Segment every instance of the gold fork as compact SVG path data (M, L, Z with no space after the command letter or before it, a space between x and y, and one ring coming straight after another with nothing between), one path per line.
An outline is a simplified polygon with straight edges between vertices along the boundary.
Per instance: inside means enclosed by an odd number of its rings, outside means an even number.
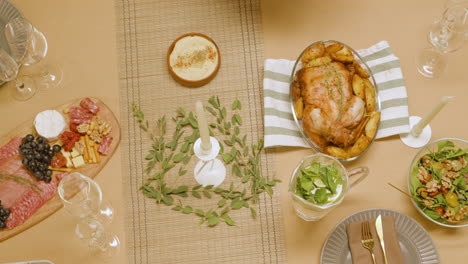
M373 251L374 241L370 230L370 226L368 221L364 221L361 225L361 242L363 246L364 247L370 251L372 258L374 264L376 264L375 256Z

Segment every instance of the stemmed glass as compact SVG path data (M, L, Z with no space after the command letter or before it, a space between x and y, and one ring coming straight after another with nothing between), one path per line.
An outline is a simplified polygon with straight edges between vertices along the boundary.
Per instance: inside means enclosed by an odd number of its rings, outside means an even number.
M444 54L457 51L466 43L468 30L468 1L454 5L450 5L444 12L441 18L432 24L428 35L428 39L432 47L424 49L416 58L416 63L419 73L428 78L436 78L444 71L446 64Z
M48 45L45 36L26 19L19 17L11 20L5 25L5 35L10 49L11 55L18 65L18 69L22 65L26 66L39 65L39 75L38 84L47 87L54 87L58 86L61 80L61 71L59 67L56 67L55 74L50 71L43 65L41 65L48 51ZM30 76L17 76L15 84L14 98L18 100L26 100L32 97L35 93L37 89L35 83Z
M76 172L74 172L64 177L61 181L58 187L58 194L63 203L66 210L71 214L79 218L75 231L76 235L80 238L87 241L90 247L97 249L106 255L110 256L115 255L118 251L120 243L118 237L106 231L103 222L111 222L114 210L109 206L103 206L101 187L94 181L88 177Z
M3 49L0 48L0 80L7 82L14 81L14 86L13 97L17 100L26 100L30 98L35 94L36 90L35 82L31 77L27 76L18 76L19 66L18 62Z

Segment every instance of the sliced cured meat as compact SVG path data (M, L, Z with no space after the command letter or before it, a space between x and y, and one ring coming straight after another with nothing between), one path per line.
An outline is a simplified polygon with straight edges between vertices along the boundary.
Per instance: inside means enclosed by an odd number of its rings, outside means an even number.
M52 198L57 192L57 188L59 181L63 176L58 177L60 178L55 178L49 183L40 181L36 184L41 191L39 193L30 188L24 193L20 199L16 201L10 209L11 213L7 220L6 225L6 229L12 229L19 225L23 223L32 215L43 205Z
M103 137L98 149L98 152L104 155L106 155L108 154L110 149L110 145L113 139L111 136L107 135Z
M0 182L0 200L2 200L3 205L5 208L9 208L26 192L31 188L24 184L19 183L16 181L8 179ZM36 182L36 179L27 172L24 168L21 162L21 158L19 154L11 158L6 162L0 166L0 172L10 175L13 175L19 179L24 179L28 181Z
M80 106L81 106L90 112L95 115L100 109L90 98L85 98L80 102Z
M56 168L60 168L65 166L67 162L67 160L64 155L60 152L56 152L54 156L51 161L51 167Z
M89 124L91 121L91 119L83 118L73 118L75 119L70 119L70 123L78 125L81 124L86 123L84 124Z
M0 164L2 164L10 158L19 153L19 147L21 143L22 139L21 137L18 137L11 139L9 142L0 148Z
M89 112L88 111L88 110L78 107L71 107L69 111L70 122L77 124L85 123L89 123L91 120L93 116L93 114Z
M24 193L30 189L30 187L13 180L8 179L4 180L0 182L0 199L2 203L5 208L10 208ZM0 165L0 173L11 175L15 177L26 179L30 181L36 182L31 175L29 175L22 165L20 156L19 154L14 157L10 158L5 164Z

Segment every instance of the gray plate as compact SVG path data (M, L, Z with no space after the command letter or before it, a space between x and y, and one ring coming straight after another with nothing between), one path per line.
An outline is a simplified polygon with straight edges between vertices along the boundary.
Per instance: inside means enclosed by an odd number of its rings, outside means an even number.
M18 17L23 17L23 16L19 10L12 4L9 1L5 0L0 0L0 48L5 49L9 53L9 49L5 38L4 29L6 24L12 19ZM4 83L3 81L0 81L0 85Z
M398 212L386 209L370 209L358 212L342 220L329 235L322 249L321 259L320 264L352 264L351 253L348 246L348 239L346 231L346 226L350 223L363 221L369 219L376 218L379 214L384 216L389 215L395 217L395 223L399 238L399 243L404 256L405 264L436 264L440 263L437 251L429 235L420 224L411 218Z

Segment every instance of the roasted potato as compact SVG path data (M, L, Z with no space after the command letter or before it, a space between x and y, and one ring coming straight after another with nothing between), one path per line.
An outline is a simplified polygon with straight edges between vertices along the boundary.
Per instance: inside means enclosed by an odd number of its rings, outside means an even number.
M350 76L350 78L354 78L352 77L354 76L356 72L353 64L346 64L346 68L348 69Z
M349 158L349 156L347 152L343 149L332 145L330 145L326 147L325 152L330 155L337 158L345 159Z
M325 50L325 52L329 54L334 53L342 49L344 46L340 44L336 43L335 43L331 45L326 47Z
M295 80L292 85L293 85L292 90L292 96L294 101L299 100L297 99L301 98L301 90L299 85Z
M302 66L305 68L314 67L323 65L328 63L332 61L332 59L328 56L324 56L322 57L316 58L312 60L309 61Z
M365 99L365 88L366 86L364 80L357 74L356 73L353 77L352 82L352 86L354 94L359 97L363 99Z
M301 58L302 63L306 63L312 60L323 56L325 51L325 45L322 43L320 43L308 48L303 54Z
M356 141L353 146L352 146L347 149L347 152L350 157L353 157L358 155L364 151L366 149L370 142L369 138L366 135L362 134Z
M294 110L296 114L297 119L302 119L304 106L303 103L303 99L301 96L299 99L295 101L294 108Z
M373 112L376 110L376 101L375 97L376 93L375 89L371 82L367 79L362 79L364 80L365 88L365 95L366 109L368 113Z
M336 52L332 53L330 53L331 58L334 60L344 63L350 63L354 61L354 57L352 53L348 48L344 47L342 49Z
M380 118L381 114L380 112L374 112L371 116L365 127L365 135L369 138L367 139L372 140L374 137L377 131Z
M357 74L361 77L365 79L369 78L370 76L368 72L367 74L367 71L363 68L362 67L355 59L353 62L353 64L354 68Z

